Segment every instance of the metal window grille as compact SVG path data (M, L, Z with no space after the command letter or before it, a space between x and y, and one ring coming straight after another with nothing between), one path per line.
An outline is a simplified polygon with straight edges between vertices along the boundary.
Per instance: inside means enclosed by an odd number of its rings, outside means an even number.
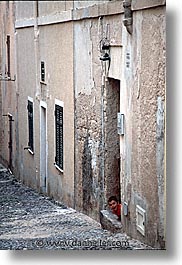
M28 141L28 145L31 151L35 150L34 149L33 138L33 102L32 102L28 100L28 107L27 105L28 113L28 134L29 138Z
M63 107L59 106L60 105L55 105L55 131L56 149L56 153L55 162L58 167L62 170L63 170Z
M11 36L7 35L7 42L6 40L7 48L7 76L10 77L10 37Z
M42 60L41 62L41 81L44 82L45 82L45 64Z

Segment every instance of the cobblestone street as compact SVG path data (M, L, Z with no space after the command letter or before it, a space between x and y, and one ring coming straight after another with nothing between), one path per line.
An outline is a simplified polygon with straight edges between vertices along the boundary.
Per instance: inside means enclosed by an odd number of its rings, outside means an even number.
M87 216L52 200L49 198L39 194L32 189L25 186L14 178L15 177L9 173L10 172L1 165L0 166L0 248L5 250L9 249L18 250L26 249L30 250L37 249L71 249L100 250L104 249L108 250L113 249L122 250L153 249L136 240L131 239L124 234L118 233L113 234L110 232L102 229L100 224Z

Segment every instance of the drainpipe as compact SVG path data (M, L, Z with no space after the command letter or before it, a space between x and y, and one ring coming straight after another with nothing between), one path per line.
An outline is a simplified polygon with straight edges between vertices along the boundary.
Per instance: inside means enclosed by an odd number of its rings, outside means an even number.
M101 144L101 173L100 198L100 210L103 210L105 205L105 147L104 130L104 100L105 82L106 77L105 74L105 63L102 59L101 61L101 101ZM98 33L100 40L103 40L103 16L99 17L98 29ZM99 45L100 53L101 51L100 47L101 48Z
M34 42L35 64L36 82L36 93L35 95L37 100L40 100L41 94L40 90L39 75L39 37L38 20L39 13L38 11L39 5L39 1L35 1L34 4L34 21L35 19L34 26ZM40 174L38 170L37 163L36 161L35 165L36 170L35 172L36 182L39 183L39 180L38 175L39 177L41 176L37 174L39 173ZM40 166L39 169L40 171ZM25 151L25 148L24 149ZM39 161L40 163L40 160Z
M124 17L123 22L129 34L132 34L132 28L133 20L131 6L132 0L125 0L123 1L124 13Z
M101 153L102 151L101 158L101 197L100 201L101 205L101 209L103 210L105 205L105 145L104 128L104 99L105 81L105 77L104 73L102 73L102 77L101 94Z
M35 1L34 4L34 17L35 21L34 26L34 45L35 59L35 63L36 79L36 97L39 101L40 100L40 96L39 79L39 41L38 43L39 39L39 35L38 22L38 1Z

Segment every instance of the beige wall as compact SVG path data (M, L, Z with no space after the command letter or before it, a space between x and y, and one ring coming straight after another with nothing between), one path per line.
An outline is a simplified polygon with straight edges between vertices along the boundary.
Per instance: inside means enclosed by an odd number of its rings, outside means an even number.
M98 219L99 215L99 199L101 180L101 175L99 172L101 167L100 150L100 138L101 124L100 109L101 87L100 64L97 44L99 43L98 28L99 19L95 19L91 20L74 22L74 65L75 69L74 74L75 102L75 188L75 200L77 209L83 211L93 217Z
M37 112L35 97L34 97L36 89L36 82L35 78L36 74L35 69L34 43L33 37L34 35L34 29L32 28L23 29L17 30L17 59L18 63L17 74L17 88L18 98L17 102L18 120L17 129L19 134L19 138L18 159L18 170L20 179L28 185L32 185L35 189L37 187L36 170L38 167L37 162L34 157L37 156L37 152L39 152L38 145L35 145L35 155L33 155L27 150L23 149L28 146L28 116L27 111L28 97L32 98L34 103L34 118L38 117ZM39 134L37 132L37 123L34 126L34 140L36 144L37 138Z
M109 105L110 91L107 91L107 78L102 91L102 79L103 69L99 57L99 42L101 38L106 36L107 26L110 30L111 56L111 63L108 77L120 80L120 112L125 114L125 134L120 139L121 175L120 173L122 203L126 202L128 206L128 214L121 219L128 234L154 246L164 247L165 235L165 189L164 160L164 145L165 123L164 117L165 93L165 6L158 7L156 2L154 8L144 10L135 1L133 16L133 34L129 34L122 22L123 15L116 15L105 17L101 20L89 20L75 23L75 65L77 70L75 74L76 118L76 160L75 171L78 193L76 204L82 210L94 218L98 218L98 209L103 207L109 193L112 189L112 182L107 175L108 166L112 159L108 159L107 141L109 134L107 124L109 116ZM136 220L136 208L138 204L145 212L145 236L137 231ZM104 200L98 204L98 195L103 193ZM149 1L144 1L142 6L147 8L151 7ZM102 157L102 150L107 154ZM101 37L101 27L104 33ZM104 178L101 177L104 171ZM82 45L82 50L78 49ZM104 168L102 163L104 158Z
M33 1L16 1L15 9L16 11L16 20L33 18L34 16L34 8L35 2Z
M10 32L15 41L16 54L12 49L12 55L17 61L15 72L16 76L16 83L1 83L0 106L1 113L9 111L14 112L16 128L14 132L14 167L16 175L28 185L40 190L40 104L46 103L47 121L47 191L48 195L82 211L99 221L99 211L105 207L109 194L115 190L112 186L113 181L112 170L116 165L112 155L118 156L109 141L120 141L120 175L121 197L122 203L128 203L128 215L122 217L122 221L125 231L130 235L154 246L163 246L165 239L165 177L164 172L165 96L165 45L165 1L134 0L132 4L133 12L133 31L130 36L123 24L123 12L122 1L111 1L94 5L83 8L86 2L74 2L74 12L68 10L73 8L72 2L68 3L63 1L47 2L39 2L39 15L43 16L37 20L33 19L36 10L32 2L16 2L16 8L17 20L15 24L15 35L13 35L12 21L8 24L1 18L1 24L10 26L0 31L3 36L1 46L1 68L6 64L4 49L6 32ZM64 173L60 172L54 165L55 149L54 112L55 99L62 101L64 105ZM24 150L28 143L28 134L27 103L28 97L32 97L34 104L34 135L35 151L33 156L28 150ZM8 162L8 149L6 144L8 140L8 123L1 115L0 121L3 126L1 130L1 160ZM108 63L101 62L99 42L105 37L110 39L111 65L108 73ZM145 236L136 230L136 208L137 204L146 211ZM125 131L124 136L112 135L117 132L113 128L116 124L117 105L120 100L120 112L125 115ZM40 61L45 61L46 73L45 85L40 83ZM7 3L0 3L6 13ZM111 90L120 88L120 95ZM10 89L16 93L9 93Z
M42 2L44 1L39 1L38 6L39 4L39 16L43 16L52 14L62 12L60 11L65 11L71 9L73 4L72 5L72 1L46 1Z
M107 84L103 85L103 73L106 65L100 61L100 41L106 36L112 40L113 45L121 45L121 32L120 28L122 23L122 18L120 14L115 16L83 20L74 22L74 66L76 70L74 71L75 103L75 183L76 187L75 192L75 196L76 208L99 220L99 212L107 203L108 195L112 195L115 190L119 196L119 190L115 189L119 184L115 184L115 175L118 175L119 169L114 170L117 172L112 172L118 163L119 154L112 154L117 152L119 136L117 134L117 127L116 120L118 110L119 98L119 91L117 97L117 88ZM116 145L109 143L116 138ZM112 128L116 133L113 137ZM115 129L111 127L115 124Z
M74 8L84 8L90 6L102 4L109 1L110 0L103 0L102 2L98 0L86 1L74 1L76 0L72 1L74 2Z
M19 154L19 165L20 177L25 183L34 187L40 189L40 116L40 102L43 101L47 104L47 169L47 191L49 196L53 196L56 199L64 202L73 208L74 202L74 126L73 85L73 59L72 23L67 23L66 26L63 24L57 24L49 26L17 28L17 59L19 63L18 68L18 82L19 96L18 100L19 126L19 135L20 139ZM54 114L55 106L55 99L62 101L64 104L64 173L60 172L54 165L55 159L55 118ZM28 151L23 149L28 145L28 130L27 103L28 97L32 97L34 104L34 139L35 151L33 155ZM45 84L40 84L40 66L41 60L45 62L46 79Z
M130 68L126 67L126 61L129 60L125 58L123 72L123 81L121 85L121 98L122 98L121 107L125 114L125 121L126 131L125 135L121 140L121 147L122 165L123 169L121 181L123 202L127 202L129 207L129 216L123 217L123 221L126 231L133 236L153 245L161 247L165 240L165 192L164 188L165 184L164 167L164 145L165 123L164 117L165 95L165 56L165 7L159 7L157 8L138 11L133 13L133 35L129 36L123 28L123 42L124 46L123 53L123 57L127 58L125 53L129 53L130 59L129 58ZM145 236L141 235L136 229L136 205L138 205L146 211L145 230Z
M74 118L73 73L73 58L72 23L67 23L66 25L60 24L42 27L40 29L40 60L45 61L46 67L47 89L47 100L48 107L47 111L48 131L48 167L49 173L48 188L50 195L51 195L73 207L74 195ZM55 133L54 126L54 109L55 99L63 101L64 105L64 173L60 173L54 166L55 150L55 141L54 137Z

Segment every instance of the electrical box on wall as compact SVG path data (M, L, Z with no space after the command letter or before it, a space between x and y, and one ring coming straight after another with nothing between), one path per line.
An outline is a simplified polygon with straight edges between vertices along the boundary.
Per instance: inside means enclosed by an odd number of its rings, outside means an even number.
M123 212L124 216L128 216L128 203L126 202L124 202L123 207Z
M136 205L136 223L137 229L144 237L145 233L145 219L146 211L138 205Z
M118 113L117 116L117 124L118 134L120 135L124 135L124 114L120 113Z

